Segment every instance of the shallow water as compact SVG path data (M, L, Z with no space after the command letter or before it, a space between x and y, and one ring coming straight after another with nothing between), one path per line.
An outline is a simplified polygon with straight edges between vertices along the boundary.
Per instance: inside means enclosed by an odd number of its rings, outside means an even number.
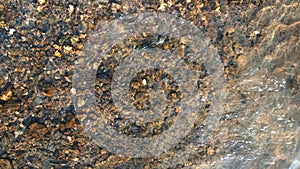
M70 1L66 2L37 0L39 1L0 1L0 168L161 168L200 168L214 169L229 168L266 169L300 168L299 128L300 122L299 106L300 100L299 90L300 80L299 64L300 58L300 11L299 2L295 0L255 2L241 1L204 2L192 1L173 2L149 1ZM125 138L157 138L169 129L175 129L164 136L170 139L154 141L133 139L127 142ZM121 140L111 138L110 128L116 131L114 136L125 135ZM136 110L153 110L149 116ZM103 127L104 138L99 136L98 126ZM152 109L151 104L163 110L157 115L157 109ZM176 18L163 19L165 13ZM133 18L121 19L133 15L138 16ZM139 115L132 113L134 107ZM125 63L131 63L131 67L126 67ZM123 82L129 90L123 89ZM199 73L195 78L193 71ZM179 119L184 120L179 123L175 121ZM126 107L127 102L133 106ZM143 71L142 63L146 63ZM130 74L130 70L138 71ZM129 146L137 146L135 150ZM95 77L90 79L92 73Z

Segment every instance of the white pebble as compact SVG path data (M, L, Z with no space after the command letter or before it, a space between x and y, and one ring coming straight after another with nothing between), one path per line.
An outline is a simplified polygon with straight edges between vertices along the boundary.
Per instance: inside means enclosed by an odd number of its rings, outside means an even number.
M40 5L44 5L46 2L46 0L38 0L38 1Z
M142 81L143 85L147 85L147 83L146 79L143 79Z
M71 90L70 90L72 94L76 94L76 89L75 88L71 88Z
M26 37L22 36L21 38L23 42L27 40Z
M68 8L69 12L69 13L73 13L74 9L74 6L73 5L69 5L69 10Z
M72 141L72 138L69 136L67 136L67 139L70 141Z
M79 158L74 158L73 160L74 162L78 162L79 160Z
M13 34L16 30L12 28L12 29L9 30L9 34L12 35L13 35Z

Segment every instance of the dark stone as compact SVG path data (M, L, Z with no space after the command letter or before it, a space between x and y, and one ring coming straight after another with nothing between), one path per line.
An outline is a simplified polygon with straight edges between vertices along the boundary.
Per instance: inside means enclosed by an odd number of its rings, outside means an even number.
M157 9L158 8L160 4L159 0L143 0L142 3L144 7L152 9Z
M222 28L219 27L218 30L218 34L216 40L217 41L221 41L223 38L223 32Z
M29 116L28 117L24 119L22 123L26 128L32 124L39 121L37 117Z

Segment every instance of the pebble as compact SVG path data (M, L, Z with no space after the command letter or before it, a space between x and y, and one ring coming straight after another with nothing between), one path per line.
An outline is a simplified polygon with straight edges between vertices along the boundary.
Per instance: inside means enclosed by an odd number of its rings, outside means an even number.
M14 132L15 138L16 138L24 133L20 131L16 131Z
M142 81L143 85L147 85L147 83L146 79L143 79Z
M79 160L79 158L74 158L73 160L74 162L78 162Z
M70 141L72 141L72 137L71 136L67 136L67 139Z
M3 8L5 8L3 4L0 4L0 9L1 11L5 9Z
M237 58L237 61L242 67L246 65L247 61L247 59L245 55L244 54L240 54Z
M16 30L12 28L9 30L9 34L12 35L13 35Z
M55 51L54 56L57 56L55 57L61 58L62 56L62 55L59 51Z
M79 99L78 102L78 107L83 107L81 106L85 105L85 100L81 99Z
M43 8L42 6L38 6L37 9L38 12L42 12Z
M43 103L43 99L39 97L36 97L34 101L35 104L37 105Z
M71 46L64 46L64 49L69 52L73 49L72 48Z
M70 91L72 94L76 94L76 89L75 88L71 88Z
M12 90L9 90L5 92L0 96L0 100L7 101L12 97Z
M73 13L74 11L74 6L70 4L68 9L69 13Z
M165 11L167 6L167 4L166 3L162 3L162 5L161 3L158 9L160 11Z
M38 0L38 2L40 5L44 5L46 2L46 0Z

